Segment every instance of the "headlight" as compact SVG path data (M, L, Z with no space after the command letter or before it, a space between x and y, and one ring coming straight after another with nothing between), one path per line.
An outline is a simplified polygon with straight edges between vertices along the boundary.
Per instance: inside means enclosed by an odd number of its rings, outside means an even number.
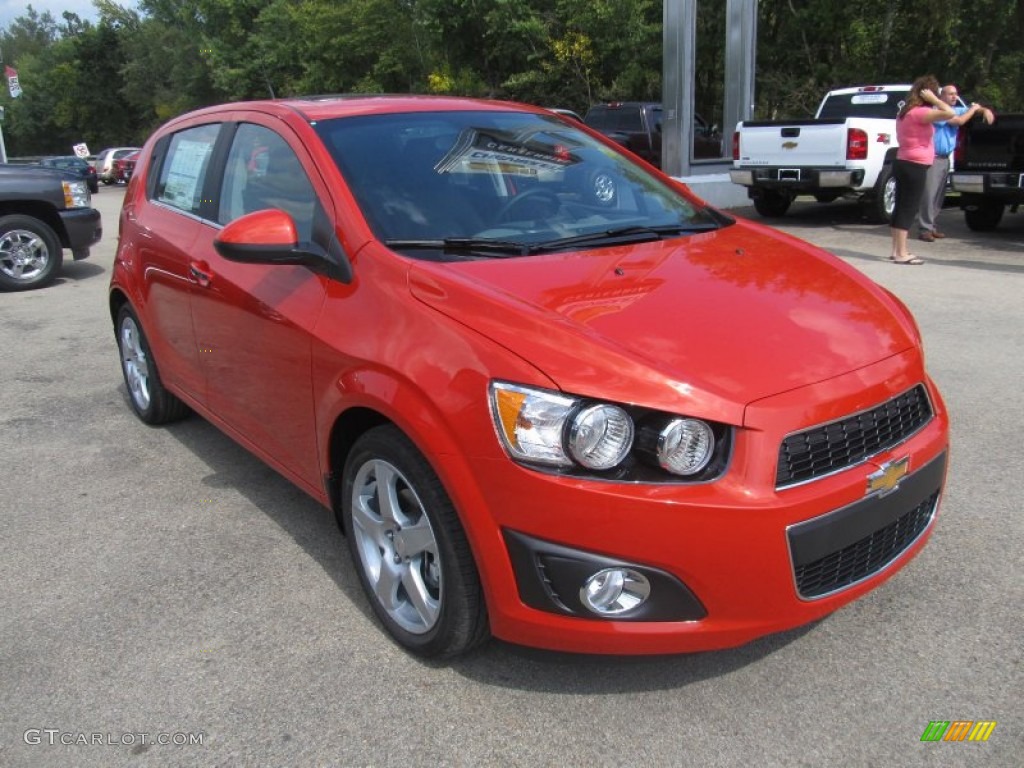
M561 466L571 465L572 461L566 453L563 444L563 433L566 420L577 400L550 392L496 382L491 387L492 413L505 448L512 457L519 460Z
M670 476L690 482L712 480L723 472L728 460L731 430L724 425L638 407L598 401L496 380L490 387L490 402L493 421L502 446L511 458L522 463L555 467L560 471L605 472L614 470L616 479L629 482L671 482Z
M569 449L574 459L587 468L597 470L605 470L613 468L622 462L628 454L633 442L634 430L633 422L623 409L610 404L600 404L587 407L575 414L571 421L569 433Z
M506 449L512 457L523 461L569 467L575 462L590 470L608 470L620 464L628 454L632 446L634 431L632 419L622 408L609 404L591 404L581 408L582 400L543 390L496 382L491 387L492 409L499 434Z
M704 469L712 458L715 442L712 430L705 422L688 418L673 420L661 430L658 441L657 454L659 464L665 469L675 474L686 475L693 475Z
M91 194L85 181L63 181L64 200L66 208L90 207L91 202Z

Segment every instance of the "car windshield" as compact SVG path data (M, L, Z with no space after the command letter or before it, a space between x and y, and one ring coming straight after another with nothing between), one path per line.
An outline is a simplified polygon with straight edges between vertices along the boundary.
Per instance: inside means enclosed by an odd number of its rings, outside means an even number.
M376 236L395 250L420 258L439 258L517 256L554 250L619 244L634 239L661 239L719 227L725 219L699 206L615 152L554 116L518 112L467 111L372 115L321 121L314 126L336 161Z

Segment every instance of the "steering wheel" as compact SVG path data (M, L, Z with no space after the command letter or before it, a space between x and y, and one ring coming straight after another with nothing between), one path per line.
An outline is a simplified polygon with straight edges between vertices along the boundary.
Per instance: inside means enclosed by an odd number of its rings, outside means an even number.
M555 192L543 187L534 187L512 197L503 204L495 215L495 222L503 222L509 219L512 211L532 201L535 206L546 205L553 212L557 211L561 204L559 197Z

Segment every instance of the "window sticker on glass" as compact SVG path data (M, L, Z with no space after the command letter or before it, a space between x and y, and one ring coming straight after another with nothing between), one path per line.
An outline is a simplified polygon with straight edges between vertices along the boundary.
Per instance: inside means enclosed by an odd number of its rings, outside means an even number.
M882 104L888 102L888 95L884 93L871 93L869 94L857 94L852 96L851 103L856 104Z
M178 144L171 158L163 195L164 199L187 210L192 208L200 193L199 187L205 162L212 149L210 142L182 140Z
M525 176L540 176L558 173L579 162L567 146L553 145L529 140L519 136L512 138L503 137L473 129L465 130L450 151L438 164L437 173L491 173L496 171L503 174Z

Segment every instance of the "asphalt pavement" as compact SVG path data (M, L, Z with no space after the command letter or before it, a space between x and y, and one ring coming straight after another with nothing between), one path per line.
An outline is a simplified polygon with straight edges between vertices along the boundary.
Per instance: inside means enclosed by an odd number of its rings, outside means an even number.
M889 228L864 221L853 204L800 202L772 225L830 250L897 294L915 313L926 342L928 364L952 412L952 455L948 486L935 533L921 555L877 591L811 626L724 652L641 658L604 658L530 650L495 641L470 657L449 663L426 663L401 652L375 624L330 513L198 417L157 430L143 425L129 411L105 299L116 239L121 189L103 187L94 199L104 218L105 236L88 261L68 264L58 282L42 290L0 295L0 757L0 766L524 766L1021 766L1024 753L1022 646L1024 521L1018 492L1024 472L1024 213L1009 214L994 233L970 233L956 209L944 211L939 224L950 236L935 243L912 242L923 267L888 264ZM930 721L996 721L987 742L921 742Z

